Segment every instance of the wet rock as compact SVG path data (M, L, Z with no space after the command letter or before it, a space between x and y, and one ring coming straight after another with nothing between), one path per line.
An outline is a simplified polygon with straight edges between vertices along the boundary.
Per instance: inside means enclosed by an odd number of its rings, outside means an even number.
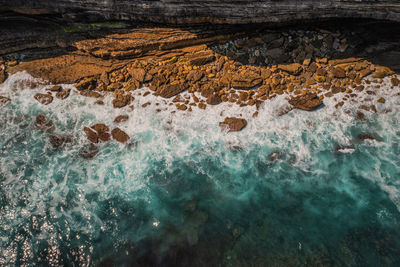
M322 99L318 98L317 94L311 93L306 93L308 94L298 96L293 98L288 101L290 104L296 108L303 110L310 111L315 109L321 106L323 103Z
M90 77L82 80L75 84L75 87L79 90L92 90L96 88L96 81L94 77Z
M53 98L51 94L47 94L37 93L34 97L38 102L44 105L46 105L50 104L53 100Z
M386 102L385 98L381 97L376 101L383 104Z
M365 119L365 114L363 112L357 111L356 116L357 119L361 121L364 121Z
M42 130L53 131L54 129L54 125L52 121L47 121L46 117L43 115L41 114L37 116L35 120L35 125L38 129Z
M268 155L268 160L272 162L273 162L282 158L283 157L283 153L278 150L276 150L272 152Z
M0 69L0 84L1 84L7 79L7 75L4 69Z
M113 138L117 141L122 143L126 143L130 138L125 132L118 128L114 128L116 129L113 129L111 133Z
M60 92L62 90L62 86L58 85L54 85L56 86L51 87L45 90L48 90L54 92Z
M392 78L391 81L392 86L399 86L400 82L400 80L396 78Z
M114 119L114 123L121 123L126 121L130 118L129 117L128 115L120 115L118 116Z
M99 151L97 147L95 145L91 144L87 146L86 146L80 150L79 155L80 156L85 159L91 159L95 157L98 153Z
M7 103L11 101L11 99L7 97L1 96L0 97L0 103L1 105L5 105Z
M105 124L99 123L101 124L96 124L91 127L93 129L97 132L98 139L99 139L104 142L109 141L111 137L110 132L109 134L109 129Z
M114 108L121 108L127 106L132 101L132 97L129 95L122 94L118 94L112 101Z
M292 75L297 75L301 72L303 68L302 67L299 63L292 63L294 64L282 65L278 65L278 69L279 69Z
M36 126L40 128L44 126L45 126L46 122L46 117L43 115L39 115L36 117L35 124Z
M170 98L184 91L185 89L184 85L182 84L168 84L160 87L159 90L156 91L157 95L159 95L162 97L166 98Z
M98 136L96 132L88 127L84 127L84 129L83 129L86 134L89 141L93 143L98 143Z
M233 132L242 130L247 124L247 122L245 119L232 117L226 117L224 121L219 123L219 126L223 129L228 129L228 132Z
M91 90L83 90L79 92L80 94L81 95L86 97L99 98L103 96L103 95L95 91Z
M183 111L187 110L187 106L184 104L176 104L177 109Z
M105 124L99 123L97 124L96 124L90 127L93 129L97 132L108 132L109 130L109 129Z
M71 89L65 89L61 91L56 93L56 98L63 100L64 99L68 98L70 94Z
M211 94L207 99L207 104L212 105L217 105L221 103L222 101L221 97L216 94Z

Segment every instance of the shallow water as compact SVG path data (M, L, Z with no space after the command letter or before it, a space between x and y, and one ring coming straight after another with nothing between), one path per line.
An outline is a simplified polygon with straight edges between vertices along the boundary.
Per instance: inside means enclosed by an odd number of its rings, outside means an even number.
M28 89L21 81L33 79L24 72L10 77L0 88L0 95L11 97L13 101L0 108L0 265L15 266L96 266L101 265L132 266L291 266L295 265L338 266L400 266L400 137L399 122L400 96L387 86L383 90L387 103L377 105L375 96L359 95L360 102L346 102L342 109L336 110L333 100L325 100L325 107L313 112L294 110L283 116L277 115L288 104L282 95L264 104L257 118L252 118L255 107L240 108L224 104L201 111L169 113L176 108L153 96L135 97L134 108L113 109L108 97L105 106L94 105L94 99L72 94L66 101L57 100L45 107L32 98L39 90ZM121 145L114 141L99 145L99 154L91 160L80 158L79 153L88 143L82 130L84 126L102 122L114 128L113 118L121 114L129 114L130 120L118 126L131 136L130 144ZM217 124L226 116L241 115L249 121L244 131L234 133L221 132ZM357 121L355 114L359 105L370 101L377 106L378 113L365 112L367 121ZM34 122L38 114L43 114L55 124L55 131L51 133L37 129ZM49 134L72 136L73 142L58 149L51 148ZM356 137L361 133L373 135L380 141L363 141ZM153 104L146 108L140 106L149 101ZM146 89L140 89L135 94L143 93ZM169 109L158 113L157 108Z

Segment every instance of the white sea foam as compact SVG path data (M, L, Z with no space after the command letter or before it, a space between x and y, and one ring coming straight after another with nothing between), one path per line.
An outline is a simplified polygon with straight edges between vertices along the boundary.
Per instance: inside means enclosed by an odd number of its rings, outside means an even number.
M268 163L268 155L274 151L280 151L285 156L266 171L277 173L285 168L287 161L292 166L319 177L329 176L329 166L338 159L330 155L328 159L320 158L320 153L334 152L337 146L343 157L350 157L357 153L364 153L375 166L362 172L362 163L351 162L342 169L343 173L350 173L352 168L366 178L378 184L400 210L399 185L389 172L389 168L397 168L398 158L391 151L392 145L399 145L398 114L400 107L399 89L392 90L387 77L375 97L362 92L352 101L346 101L341 109L335 108L336 103L344 97L342 93L335 95L336 100L329 98L324 99L324 107L312 112L293 110L279 117L279 111L288 109L287 96L281 95L263 104L256 119L252 117L256 110L255 106L240 107L236 104L224 103L201 110L195 107L192 112L177 110L171 101L152 95L142 96L149 88L136 89L132 94L135 98L131 105L120 109L113 109L111 95L104 98L105 106L93 104L96 99L84 97L73 92L67 100L54 99L50 105L40 105L32 96L50 86L42 85L35 89L25 89L20 81L35 81L28 73L18 73L10 76L4 84L0 85L0 95L10 97L17 110L8 110L7 106L1 107L4 114L3 122L10 123L0 131L0 144L11 151L13 143L3 143L15 134L7 130L17 130L21 120L33 121L36 115L41 114L54 121L56 126L55 134L73 136L75 144L56 152L58 156L47 155L46 169L35 171L36 178L30 181L32 189L17 188L29 192L25 195L27 206L16 215L15 210L1 213L0 223L2 230L9 231L8 223L22 220L29 214L40 217L65 218L69 231L79 231L97 237L113 227L104 223L94 211L98 208L97 203L89 201L87 195L99 193L99 199L108 200L116 194L128 200L140 198L150 203L153 199L149 192L150 174L155 162L162 162L165 166L162 172L176 168L176 160L190 163L196 172L208 176L218 188L236 188L222 178L214 176L212 172L201 164L205 157L213 155L232 177L247 168L257 168L248 157L257 152L262 163ZM111 128L119 127L132 138L126 146L113 141L99 145L99 154L91 161L79 159L78 151L88 143L82 127L103 122ZM19 158L9 158L0 162L2 173L5 178L2 184L15 191L16 181L25 179L25 169L18 167ZM242 117L248 121L246 128L240 132L228 133L219 129L219 123L226 117ZM366 119L364 123L357 120L356 114L361 104L375 104L379 113L365 112ZM358 129L383 138L383 142L361 143L357 139ZM252 187L247 188L243 177L235 182L243 189L232 190L232 196L236 193L238 198L246 198ZM0 258L15 258L15 245L7 239L9 246L0 253ZM53 228L41 225L41 239L56 238ZM23 157L30 158L23 164L36 166L32 151L28 150L29 144L23 144L26 148ZM67 200L73 193L75 208L61 212L58 207L67 205ZM113 121L117 115L129 115L129 121L117 125ZM31 142L41 143L46 134L33 132ZM357 193L351 185L340 189L357 199ZM36 148L38 154L50 153L49 144L46 140L44 147ZM160 172L157 182L160 187L169 186ZM283 177L286 183L296 183L299 178ZM384 96L387 102L383 104L377 103L378 96ZM75 223L77 214L81 215L82 223ZM58 254L57 244L53 244L55 258ZM62 86L73 89L72 84ZM146 107L141 106L148 102L152 103ZM370 154L373 145L375 155ZM36 131L32 126L27 131ZM21 198L17 191L15 195ZM155 226L150 224L149 229ZM279 184L280 180L273 183Z

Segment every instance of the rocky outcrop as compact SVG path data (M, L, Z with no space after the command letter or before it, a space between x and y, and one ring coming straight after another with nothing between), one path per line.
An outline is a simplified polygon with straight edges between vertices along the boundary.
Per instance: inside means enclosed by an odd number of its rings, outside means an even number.
M102 1L94 0L59 0L55 1L45 0L0 0L1 9L27 14L61 14L65 19L74 20L130 20L163 23L223 23L232 24L255 23L284 23L296 20L303 20L333 18L341 17L346 18L363 18L386 19L400 22L400 3L395 0L269 0L156 0L149 1L137 0L106 0Z

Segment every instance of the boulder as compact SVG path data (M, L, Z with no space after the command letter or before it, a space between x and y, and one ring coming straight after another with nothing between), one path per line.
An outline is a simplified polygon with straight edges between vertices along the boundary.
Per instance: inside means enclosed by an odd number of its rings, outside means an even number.
M156 92L156 94L164 98L170 98L184 91L185 90L185 86L184 85L179 83L180 84L169 84L161 86Z
M310 111L315 109L322 105L323 103L322 99L318 98L317 94L311 93L306 93L308 94L298 96L293 98L288 101L290 104L296 108L303 110Z
M228 129L228 132L233 132L242 130L247 124L247 122L245 119L241 118L230 117L226 117L224 121L219 123L219 125L223 130Z
M86 134L89 141L93 143L98 143L98 138L99 138L96 132L88 127L84 127L84 129L83 129Z
M125 132L118 128L116 128L111 131L111 133L113 138L117 141L121 143L126 143L130 138Z
M207 104L212 105L217 105L221 103L222 101L221 97L216 94L211 94L207 99Z
M69 97L71 89L63 89L63 90L56 93L56 98L60 99L62 100L67 98L68 97Z
M118 94L115 99L112 100L112 105L113 103L114 108L121 108L127 106L132 101L132 97L130 95Z
M130 76L141 83L143 83L145 80L146 75L146 71L142 68L134 68L129 71Z
M53 98L51 94L47 94L37 93L34 97L38 102L44 105L46 105L50 104L53 100Z

